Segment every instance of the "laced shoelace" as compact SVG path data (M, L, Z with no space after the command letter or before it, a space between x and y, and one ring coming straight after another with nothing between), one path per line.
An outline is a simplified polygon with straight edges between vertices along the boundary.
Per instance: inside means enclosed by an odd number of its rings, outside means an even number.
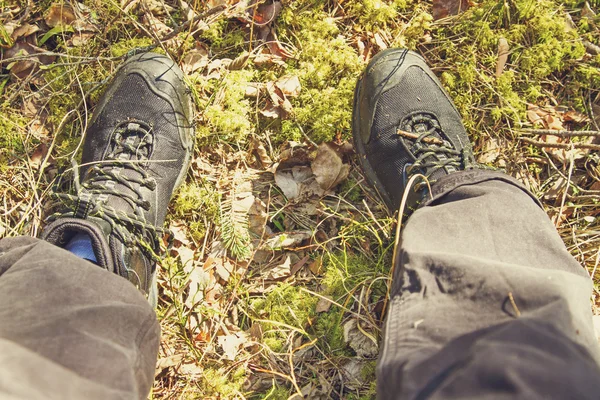
M89 216L99 218L107 222L112 230L126 246L139 245L143 252L153 260L158 261L157 251L160 247L160 238L170 232L147 222L142 211L150 209L150 203L144 199L139 187L146 187L153 191L156 187L156 183L142 166L150 151L152 144L151 128L144 123L131 121L117 127L111 138L113 150L105 157L105 161L94 164L87 172L85 181L80 184L79 167L73 160L74 184L77 194L71 194L54 191L52 195L59 203L62 210L48 217L49 222L65 217L79 218L83 219ZM105 203L109 196L116 196L128 203L135 212L129 213L119 210ZM117 183L123 185L134 194L114 189ZM123 174L122 170L132 170L135 174ZM169 239L174 235L169 234ZM133 155L133 161L129 158Z
M406 172L410 174L417 170L423 171L423 175L427 178L430 184L433 184L436 180L431 178L438 170L450 168L457 171L463 169L471 169L473 163L471 159L470 147L467 145L461 150L456 150L446 141L438 138L435 134L441 135L441 128L437 122L425 116L421 116L415 123L425 123L429 128L417 134L399 129L397 133L402 136L415 141L412 147L416 159L412 165L408 166ZM419 182L414 185L415 192L421 190L426 182Z

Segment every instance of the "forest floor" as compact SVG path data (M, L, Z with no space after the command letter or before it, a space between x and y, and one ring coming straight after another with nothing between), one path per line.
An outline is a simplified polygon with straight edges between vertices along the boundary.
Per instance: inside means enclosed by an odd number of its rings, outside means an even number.
M598 291L600 254L600 21L598 0L482 0L477 3L464 0L285 0L281 1L231 0L88 0L78 1L0 1L0 97L0 237L40 234L53 188L72 177L72 160L78 159L82 137L102 89L128 54L150 49L170 55L184 69L197 106L195 155L186 181L173 199L167 221L174 239L160 267L158 314L163 331L152 399L290 399L374 399L376 360L389 287L395 220L365 182L353 152L350 126L353 89L359 74L373 56L387 47L406 47L422 54L454 100L463 117L479 162L514 175L539 197L570 252L591 273Z

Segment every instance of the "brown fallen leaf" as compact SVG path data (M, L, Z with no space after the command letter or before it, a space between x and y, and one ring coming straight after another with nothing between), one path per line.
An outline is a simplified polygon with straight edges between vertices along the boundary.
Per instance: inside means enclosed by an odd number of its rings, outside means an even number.
M51 5L46 14L45 19L46 24L50 27L53 28L59 25L71 25L77 18L74 9L70 5L66 4L59 3L55 3Z
M38 70L40 64L45 65L51 64L55 60L56 56L47 56L45 50L27 42L19 41L12 47L4 51L5 58L10 58L22 56L24 58L8 65L7 69L9 69L12 74L19 79L23 79L30 75L34 72Z
M266 149L264 145L257 139L253 137L251 141L254 152L255 151L259 158L261 165L264 169L268 169L273 163L272 159L270 158Z
M299 96L301 89L301 84L297 76L285 76L278 79L274 84L280 89L284 96L295 97Z
M378 345L374 338L366 335L358 328L357 323L358 323L355 319L351 319L343 325L344 332L344 340L356 353L360 358L370 358L375 357L378 353Z
M319 146L315 160L311 164L312 170L320 187L325 190L329 190L337 185L347 178L350 170L350 166L343 163L341 158L335 150L327 143L324 143Z
M328 296L324 296L324 298L320 298L316 305L315 310L316 313L328 312L331 307L332 303L332 299Z
M278 82L268 82L266 85L267 92L274 107L281 108L284 112L284 116L292 112L292 106L286 96L276 83Z
M283 278L289 277L291 274L291 259L289 255L287 255L282 263L270 268L266 274L264 274L267 280L277 280Z
M22 37L27 37L36 33L36 32L40 31L40 29L37 25L33 25L26 23L13 30L11 37L14 41L16 41Z
M433 0L433 6L432 13L434 20L437 20L449 16L456 15L463 12L469 8L469 0Z
M34 151L31 155L30 158L30 165L35 168L39 168L43 162L43 161L46 157L48 153L49 148L45 143L41 143Z
M201 44L197 44L195 48L189 51L183 59L181 65L183 72L187 74L191 74L196 71L205 67L209 65L209 52L206 46Z
M322 258L318 255L308 266L310 271L315 275L321 275L323 271L322 264Z

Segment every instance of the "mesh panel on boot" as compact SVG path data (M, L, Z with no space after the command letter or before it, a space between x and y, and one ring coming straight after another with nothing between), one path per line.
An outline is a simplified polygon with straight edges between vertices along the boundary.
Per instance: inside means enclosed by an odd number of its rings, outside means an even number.
M433 114L438 120L444 132L456 149L462 149L464 145L468 143L468 138L461 122L460 116L440 87L420 68L415 66L409 68L405 71L400 83L381 95L377 105L371 130L371 137L366 147L370 162L378 177L394 199L399 199L403 191L403 185L401 179L404 166L414 160L397 133L398 127L404 118L416 112L427 112Z

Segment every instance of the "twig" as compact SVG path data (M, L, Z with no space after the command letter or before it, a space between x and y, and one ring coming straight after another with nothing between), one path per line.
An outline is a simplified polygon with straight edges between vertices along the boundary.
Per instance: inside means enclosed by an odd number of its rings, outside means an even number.
M421 139L421 141L425 143L432 144L443 145L443 141L435 137L426 137ZM397 134L404 137L415 140L418 139L419 135L409 132L398 129Z
M548 135L562 137L579 137L596 136L600 136L600 131L593 130L575 131L558 130L544 129L523 129L519 131L521 134L538 135Z
M529 138L523 137L519 137L518 139L530 144L544 148L548 148L571 149L581 149L596 150L600 150L600 145L593 144L573 143L548 143L534 140Z

